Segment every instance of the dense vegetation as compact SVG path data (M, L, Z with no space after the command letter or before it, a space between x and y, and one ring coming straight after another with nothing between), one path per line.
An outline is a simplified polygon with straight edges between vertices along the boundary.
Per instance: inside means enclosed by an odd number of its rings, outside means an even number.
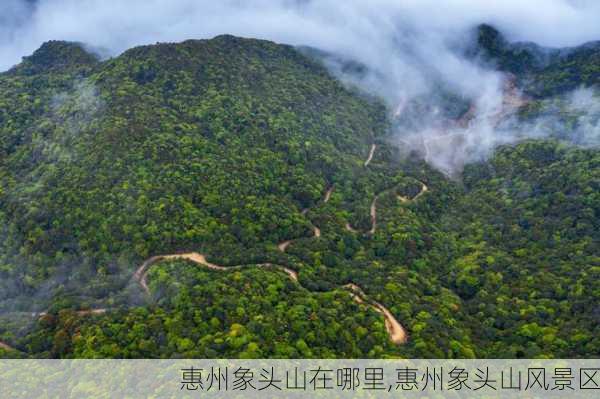
M444 218L442 225L456 252L450 260L446 282L461 296L472 335L481 355L507 357L569 356L584 357L598 354L600 346L600 314L598 306L600 296L600 254L598 250L600 239L600 155L598 151L568 148L553 142L529 142L513 147L502 148L488 164L469 166L463 175L468 192Z
M499 149L488 162L468 166L458 184L416 159L400 159L394 146L387 144L386 110L378 101L348 89L329 75L319 62L289 47L263 41L221 36L211 40L138 47L101 63L75 43L50 42L0 77L0 338L22 352L0 350L0 355L50 357L482 357L597 356L600 352L600 259L597 248L600 237L600 153L549 141L533 141ZM233 271L212 271L182 260L159 262L148 271L149 297L131 276L148 256L196 250L218 265L250 265ZM354 302L343 284L358 283L370 298L386 305L411 335L405 346L390 343L382 316L367 305ZM542 113L547 96L572 87L550 73L556 64L537 67L522 65L511 70L522 81L534 72L553 83L539 93L537 107L521 117ZM298 283L279 270L251 266L266 261L299 271ZM370 206L377 195L377 229L371 234ZM369 167L363 166L372 142L378 145ZM579 74L578 84L594 85L596 77ZM107 308L106 313L88 315L77 310ZM578 57L582 70L597 56ZM286 240L294 240L283 253L276 246ZM505 52L489 53L487 58L508 57ZM326 203L323 196L333 186L331 198ZM31 312L48 310L47 314L32 317Z
M484 59L491 63L499 70L512 73L517 76L525 93L535 98L540 98L564 93L569 90L573 90L583 85L588 86L600 85L600 42L592 42L573 48L545 48L534 43L524 42L510 43L494 27L487 25L478 26L476 52L480 53Z

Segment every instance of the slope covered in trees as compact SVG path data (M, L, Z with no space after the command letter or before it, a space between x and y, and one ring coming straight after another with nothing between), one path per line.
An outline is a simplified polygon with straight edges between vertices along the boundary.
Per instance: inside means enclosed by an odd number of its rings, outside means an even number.
M521 42L511 43L497 30L493 27L488 25L480 25L477 30L477 41L476 52L483 56L484 60L491 63L499 70L512 73L517 76L525 93L535 98L541 98L565 93L567 91L576 89L581 86L597 86L600 82L600 41L592 42L576 47L566 48L546 48L530 42Z
M101 63L75 43L49 42L0 79L0 341L11 345L0 347L1 355L53 357L364 357L406 356L425 357L479 357L593 356L600 353L598 259L600 198L599 151L572 148L554 141L532 141L500 149L489 161L466 167L460 182L453 181L416 159L401 159L395 146L389 144L387 111L381 103L342 85L317 61L290 47L262 41L223 36L208 40L138 47ZM181 259L165 259L146 271L147 293L134 272L148 257L196 251L215 264L227 266L271 263L282 268L247 267L229 271L211 270ZM391 343L383 315L342 288L350 283L359 286L371 303L382 304L409 332L407 344ZM520 111L525 120L541 113L550 101L544 93L536 107ZM541 74L517 59L516 74ZM595 59L584 54L578 60L582 65ZM594 81L581 76L579 84L594 85ZM281 268L298 273L295 282ZM95 314L84 309L107 309Z

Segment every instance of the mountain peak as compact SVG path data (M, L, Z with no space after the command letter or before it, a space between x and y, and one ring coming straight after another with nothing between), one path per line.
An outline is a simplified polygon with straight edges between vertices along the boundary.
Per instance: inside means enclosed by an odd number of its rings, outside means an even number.
M477 27L477 42L479 46L483 49L491 52L498 51L502 51L508 44L508 43L503 34L497 29L491 25L487 24L482 24Z
M32 55L23 57L23 62L16 68L30 74L44 72L55 71L93 65L98 62L97 57L86 50L82 43L57 40L52 40L43 43Z
M494 64L500 70L519 75L533 71L538 70L548 63L548 58L551 54L550 49L545 49L535 43L523 42L511 42L507 40L502 32L493 26L488 24L480 24L476 30L477 40L476 42L477 48L476 52L483 56L483 59Z

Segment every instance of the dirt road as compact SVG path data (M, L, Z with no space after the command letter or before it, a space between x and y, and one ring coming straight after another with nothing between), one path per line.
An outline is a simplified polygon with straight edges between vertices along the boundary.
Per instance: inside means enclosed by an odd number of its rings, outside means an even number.
M376 311L380 313L384 316L385 326L391 341L396 344L405 344L408 340L408 334L404 328L387 308L381 304L375 301L370 301L362 289L357 285L353 283L348 283L343 288L348 289L353 299L360 304L366 304L372 307Z
M281 252L285 252L285 251L290 244L296 240L287 240L278 244L278 248ZM324 196L323 202L326 203L328 202L330 198L333 191L334 186L331 186L326 192ZM313 231L313 235L316 239L321 237L321 230L317 227L313 225L312 227ZM301 214L304 215L308 214L309 209L307 208L302 210Z
M422 186L422 187L421 191L411 200L413 201L417 200L417 199L428 191L428 187L425 183L421 182Z
M282 241L279 245L278 243L278 248L281 252L285 252L286 248L291 244L292 240L287 240L283 242Z
M370 209L370 213L372 226L368 233L369 234L373 235L376 231L377 213L376 203L377 203L378 196L375 196L372 202Z
M158 262L164 260L168 260L181 259L190 261L203 267L218 271L233 270L248 267L261 267L278 269L286 273L294 282L299 283L297 272L286 267L269 263L242 265L227 267L214 264L207 261L205 255L195 252L175 254L156 256L152 257L145 261L138 269L135 274L141 287L149 294L149 291L146 279L149 267ZM396 344L401 344L406 342L407 336L406 332L402 326L395 318L390 311L378 302L370 301L361 288L355 284L347 284L341 288L350 290L353 297L358 303L367 304L384 316L386 329L390 337L390 340ZM97 309L103 313L106 309Z
M376 195L373 200L370 207L371 227L367 234L371 235L375 234L377 225L377 205L378 195ZM428 187L425 183L421 182L422 188L420 192L416 196L411 199L403 196L397 195L398 200L404 203L417 200L420 197L426 192L428 191ZM358 231L351 226L350 223L346 223L345 226L346 230L356 234ZM365 166L368 165L366 161Z
M205 255L195 252L187 252L189 253L171 254L154 256L143 262L134 275L135 278L146 293L151 294L147 282L147 274L151 266L163 260L187 260L212 270L225 271L235 270L248 267L256 267L273 268L278 269L284 272L294 281L298 281L298 276L297 272L286 267L267 263L257 264L239 265L227 267L214 264L207 261Z
M0 349L2 349L8 351L16 351L16 349L9 345L1 341L0 342Z
M373 143L370 149L368 157L364 163L364 167L367 167L371 161L374 155L376 149L376 145L374 144Z
M76 314L79 316L95 315L102 314L106 313L108 310L107 308L96 308L98 309L94 309L82 310L76 311Z
M327 191L324 198L324 203L327 203L329 201L334 189L334 186L331 186Z

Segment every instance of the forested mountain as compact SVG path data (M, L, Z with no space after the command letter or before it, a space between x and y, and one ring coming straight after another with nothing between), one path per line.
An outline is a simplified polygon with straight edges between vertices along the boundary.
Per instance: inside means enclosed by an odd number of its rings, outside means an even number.
M509 43L500 32L490 25L481 25L477 31L477 45L472 48L472 52L483 54L483 59L492 63L497 69L515 74L519 79L520 83L526 94L539 98L563 93L568 90L573 90L583 85L588 86L597 86L600 82L600 41L588 43L577 47L567 48L546 48L533 43L523 42Z
M292 47L259 40L222 36L212 39L137 47L103 62L77 43L50 41L0 77L0 344L0 355L10 357L415 357L594 357L600 354L600 151L551 140L532 140L499 148L489 160L467 166L459 179L450 179L415 156L403 157L391 136L390 112L380 100L338 82L318 59ZM598 45L547 53L534 46L508 43L492 27L481 27L474 57L516 76L516 84L531 98L515 112L524 124L561 106L562 95L581 86L594 89L598 84ZM567 108L555 138L569 137L571 114Z

